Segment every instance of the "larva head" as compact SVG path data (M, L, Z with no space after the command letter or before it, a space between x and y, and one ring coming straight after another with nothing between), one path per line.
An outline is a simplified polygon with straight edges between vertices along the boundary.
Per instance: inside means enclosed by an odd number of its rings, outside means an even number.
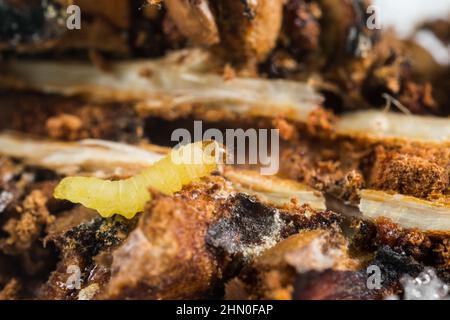
M180 165L201 165L207 167L217 168L217 164L219 163L224 152L224 148L218 143L214 141L211 140L207 141L201 141L181 147L171 152L170 157L173 164Z

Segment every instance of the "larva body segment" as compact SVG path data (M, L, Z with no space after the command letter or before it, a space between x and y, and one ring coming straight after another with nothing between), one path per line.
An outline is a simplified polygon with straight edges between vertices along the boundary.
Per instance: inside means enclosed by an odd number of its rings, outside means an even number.
M88 208L97 210L102 217L110 217L115 214L120 214L127 218L132 218L138 212L142 211L146 202L150 199L150 194L145 187L145 185L139 185L135 188L131 178L123 181L115 181L103 180L91 177L69 177L62 180L55 190L54 195L56 199L65 199L75 203L79 203Z
M217 162L213 153L206 153L216 149L208 148L206 143L198 142L173 151L167 156L139 174L127 179L116 181L104 180L93 177L65 177L56 188L54 194L54 198L67 200L75 203L79 203L88 208L97 210L102 217L109 217L117 213L131 220L137 212L143 211L146 202L151 199L149 188L155 189L166 194L171 194L180 190L185 185L195 181L209 174L217 168ZM216 147L219 147L216 143L208 142Z

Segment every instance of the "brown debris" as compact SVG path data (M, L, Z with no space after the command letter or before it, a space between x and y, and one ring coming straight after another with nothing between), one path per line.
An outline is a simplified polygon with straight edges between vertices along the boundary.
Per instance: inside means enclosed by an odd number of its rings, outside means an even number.
M199 0L195 1L181 0L165 0L164 2L169 15L174 23L177 26L180 33L189 38L195 43L201 45L212 45L219 42L219 35L214 17L208 0Z
M165 15L162 24L162 30L164 37L165 42L169 49L174 49L181 48L185 47L186 43L186 38L180 31L176 26L173 21L169 16L170 15ZM147 39L148 42L151 39Z
M42 1L30 1L25 5L9 4L2 4L2 9L12 20L6 20L3 28L6 34L1 36L7 40L6 44L0 41L0 50L4 49L13 50L20 53L40 53L44 52L57 53L74 50L89 50L93 49L108 52L116 56L126 56L130 51L127 39L127 31L130 26L130 0L118 0L113 2L106 0L102 0L93 2L88 0L77 0L73 1L63 0ZM71 4L79 5L82 13L81 30L68 30L65 25L67 17L66 7ZM10 27L14 22L16 26L15 29ZM39 23L41 16L45 23Z
M416 261L435 268L448 269L450 265L449 244L449 235L428 233L413 229L406 229L402 228L389 219L385 218L378 218L374 223L366 222L359 224L356 229L357 231L352 244L360 250L368 252L384 246L388 246L392 250L397 253L416 260Z
M0 291L0 301L3 300L15 300L19 299L19 295L21 288L21 286L17 279L11 279Z
M94 1L88 0L72 0L73 4L80 6L82 13L90 16L101 17L105 19L109 22L116 27L123 29L129 28L131 21L131 17L130 13L131 9L131 2L128 0L116 0L112 1L108 0L98 0ZM58 0L61 1L68 2L68 0Z
M360 160L357 153L349 153L346 147L336 142L334 146L322 145L318 147L318 143L314 138L311 141L306 143L302 142L295 146L282 149L280 165L281 164L280 172L283 176L303 182L315 189L331 194L338 198L353 201L359 200L358 191L365 186L365 179L358 166Z
M319 230L305 231L295 235L291 236L265 252L260 256L248 267L243 269L238 278L231 281L227 288L227 298L234 297L232 295L245 293L248 299L291 299L295 297L295 283L296 275L315 271L319 272L332 269L338 270L352 264L346 255L346 243L343 237L335 231L326 231L318 229ZM235 293L236 290L241 293Z
M285 6L284 10L283 29L284 34L288 37L289 42L288 46L295 54L302 55L319 49L320 41L320 35L321 29L319 21L322 14L320 8L317 3L298 0L289 0Z
M89 138L100 139L108 139L122 141L135 141L142 136L142 120L136 114L133 109L126 105L114 105L90 103L85 102L81 99L72 99L51 95L31 93L10 93L0 92L0 102L2 106L2 116L0 120L0 130L13 130L38 136L71 141Z
M281 174L286 177L293 178L306 183L316 189L324 191L343 200L349 200L357 203L359 198L358 191L364 188L369 188L409 195L424 199L432 200L447 195L449 188L450 149L444 146L436 146L419 143L411 143L387 140L374 142L366 139L324 137L320 139L304 134L304 130L299 130L300 137L306 137L281 149Z
M249 1L231 0L227 0L213 4L217 9L217 24L219 29L221 44L224 50L224 54L230 58L233 62L240 64L253 60L259 61L263 60L274 47L281 27L282 20L283 0L264 0L254 3Z
M80 131L83 125L80 118L69 114L61 114L54 117L49 118L46 122L46 126L49 137L54 139L69 140L74 140L79 137Z
M226 82L227 81L234 79L236 76L236 72L233 67L229 64L227 64L224 66L223 73L223 78Z
M7 221L3 227L3 230L9 234L8 238L0 242L0 249L6 253L11 254L16 254L28 251L32 245L42 234L44 226L53 222L54 218L48 211L46 205L47 199L40 190L33 190L25 199L22 207L17 208L18 213L21 217L17 218L12 218Z
M127 220L120 218L102 219L97 214L83 208L75 208L57 219L54 225L49 227L49 234L46 240L47 244L52 243L60 250L60 258L55 269L51 273L47 281L38 289L38 299L67 300L77 299L81 289L94 285L104 288L109 278L111 261L110 257L111 251L123 242L135 225L136 220ZM77 282L71 281L74 274L79 282L80 287L76 286Z
M382 299L383 295L377 290L371 290L367 288L367 276L363 272L326 270L322 272L312 272L297 277L295 284L295 290L293 295L293 299L300 300L371 300Z
M130 298L139 299L176 299L202 297L211 294L212 285L219 276L218 266L214 258L207 249L204 238L208 225L216 219L214 212L221 199L225 200L230 190L220 182L212 180L201 188L195 187L189 192L183 192L173 198L159 195L155 197L147 207L136 228L129 236L126 242L113 253L113 260L111 268L111 279L101 298L118 299Z
M370 186L381 190L392 191L402 194L414 196L420 198L428 198L434 194L442 194L449 186L449 177L448 164L445 166L445 154L449 150L428 150L428 154L415 154L414 149L410 150L406 148L402 150L389 151L381 146L376 148L376 158L370 179ZM437 158L441 153L443 158ZM449 159L447 154L447 161Z
M250 197L240 194L234 195L221 178L211 178L202 183L193 185L172 198L164 196L156 196L145 212L138 225L125 242L113 254L112 272L111 279L101 298L115 299L120 298L147 299L177 299L214 297L221 291L221 283L230 277L262 252L284 238L304 228L328 227L340 219L331 213L317 213L308 218L304 207L280 212L275 208L262 204Z
M277 118L272 121L273 125L273 127L279 130L280 137L285 140L288 140L295 139L296 135L296 130L295 126L289 123L289 122L282 118Z
M426 83L422 85L412 82L406 82L403 86L398 99L405 106L413 113L418 114L424 113L428 113L437 109L437 104L433 96L431 83Z

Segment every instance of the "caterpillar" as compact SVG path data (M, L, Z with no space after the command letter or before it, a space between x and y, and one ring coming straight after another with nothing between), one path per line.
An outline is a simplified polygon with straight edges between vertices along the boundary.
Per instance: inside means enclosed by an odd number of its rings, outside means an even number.
M54 198L81 204L86 207L95 210L103 217L110 217L116 213L129 219L133 218L138 212L142 212L146 203L152 198L148 189L152 188L169 195L181 190L183 186L198 180L217 169L219 145L215 142L208 141L190 144L174 150L168 155L140 173L127 179L114 181L101 179L93 177L66 177L55 187Z

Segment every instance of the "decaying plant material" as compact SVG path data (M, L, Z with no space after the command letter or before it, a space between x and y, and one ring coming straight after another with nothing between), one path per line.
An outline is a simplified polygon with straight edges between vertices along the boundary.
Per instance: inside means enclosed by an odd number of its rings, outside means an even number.
M137 108L144 113L159 109L167 116L169 109L176 114L178 109L186 109L186 105L203 106L225 112L236 113L240 116L247 114L255 116L273 116L273 110L278 108L280 115L285 115L299 121L305 121L310 113L319 105L321 99L308 84L285 80L271 80L245 77L226 80L217 70L217 64L207 52L198 49L191 51L181 51L156 61L125 62L110 66L110 71L106 73L87 63L71 65L41 61L34 62L30 61L6 65L1 80L6 87L25 88L66 96L86 96L96 101L117 102L134 102L139 104Z
M261 191L262 202L234 187L238 184L220 177L211 177L190 187L178 195L166 196L156 193L141 217L128 220L117 217L105 219L82 207L74 207L55 200L51 195L57 180L56 175L47 178L48 187L45 194L32 181L26 188L37 188L24 201L24 206L30 206L31 196L36 197L37 203L29 208L45 214L45 219L36 221L36 228L48 234L43 241L54 244L63 252L60 261L47 282L38 290L41 298L75 299L84 294L84 290L93 285L97 288L94 295L103 298L178 298L208 297L220 291L220 286L216 288L212 286L220 277L235 274L239 265L244 265L254 256L273 245L285 237L302 229L309 229L336 223L340 219L337 215L313 209L318 204L316 199L308 205L309 201L293 194L296 204L285 204L281 207L274 207ZM79 152L84 148L84 153L101 156L102 147L79 144L61 144L59 151L53 151L54 162L45 161L47 154L34 154L33 143L35 147L43 142L35 142L15 137L17 145L24 143L28 150L22 147L20 152L9 149L2 150L2 154L14 154L16 158L23 158L48 169L59 169L64 159L71 158L69 150ZM67 274L67 268L71 265L77 265L91 275L80 291L63 288L58 284ZM14 216L15 207L10 207L7 203L20 202L22 196L11 188L20 187L12 181L1 186L3 190L11 190L11 198L5 198L6 217ZM133 147L112 144L109 156L111 161L102 165L111 172L119 164L114 162L115 150L126 150ZM255 187L266 188L268 194L285 191L285 185L273 181L270 192L263 180L254 182ZM4 228L13 237L21 236L18 230L9 227L15 220L11 218ZM245 172L237 171L233 177L242 181L248 180ZM154 290L150 296L142 295L141 286L148 286ZM129 165L146 166L140 158L130 159ZM29 246L22 249L26 253L26 249L42 240L36 237L29 240ZM74 158L72 163L81 167L85 163L83 158ZM145 156L150 154L135 148L136 155ZM18 246L17 242L7 241L1 249L6 251L6 244ZM43 147L50 151L55 147L55 143L49 143ZM181 287L165 287L174 281ZM11 171L5 166L4 179ZM131 286L134 281L130 277L137 277L136 287ZM176 270L176 274L171 274L164 270ZM44 253L53 254L48 246ZM179 252L184 252L185 258L180 259ZM109 148L106 141L103 148ZM149 253L142 256L142 250ZM91 166L84 170L94 170ZM143 157L150 161L152 157ZM152 261L158 265L149 265Z
M364 217L375 220L380 217L388 218L401 227L410 229L414 228L422 231L447 233L450 229L450 225L447 221L450 214L449 199L444 199L433 201L426 201L411 197L397 194L391 195L380 191L368 190L361 191L361 201L359 208Z
M422 275L431 275L434 285L450 284L450 122L448 66L440 65L429 52L410 39L400 40L393 32L366 28L368 1L320 0L160 0L143 5L131 0L101 1L70 0L0 1L0 299L252 299L362 299L411 298L417 290L429 290L416 284ZM279 129L279 170L275 176L261 176L258 165L225 164L214 168L164 166L145 182L139 173L168 156L175 142L170 135L176 129L195 131L194 121L223 133L228 129ZM417 30L427 30L448 46L448 20L424 22ZM68 4L79 5L83 14L81 30L69 30L65 27ZM60 181L83 180L70 196L53 196ZM369 266L378 266L384 280L377 289L367 288ZM139 194L146 194L138 209L123 217L116 204L135 204ZM88 208L100 201L102 207L114 208L104 216ZM101 178L118 187L107 195ZM85 181L99 181L95 188L86 187ZM82 194L83 201L68 202L75 196ZM69 276L78 274L79 286Z
M167 8L169 14L180 31L187 37L198 44L211 45L217 43L219 40L219 35L216 22L211 10L210 6L207 0L203 0L195 2L184 0L169 0L164 2Z

